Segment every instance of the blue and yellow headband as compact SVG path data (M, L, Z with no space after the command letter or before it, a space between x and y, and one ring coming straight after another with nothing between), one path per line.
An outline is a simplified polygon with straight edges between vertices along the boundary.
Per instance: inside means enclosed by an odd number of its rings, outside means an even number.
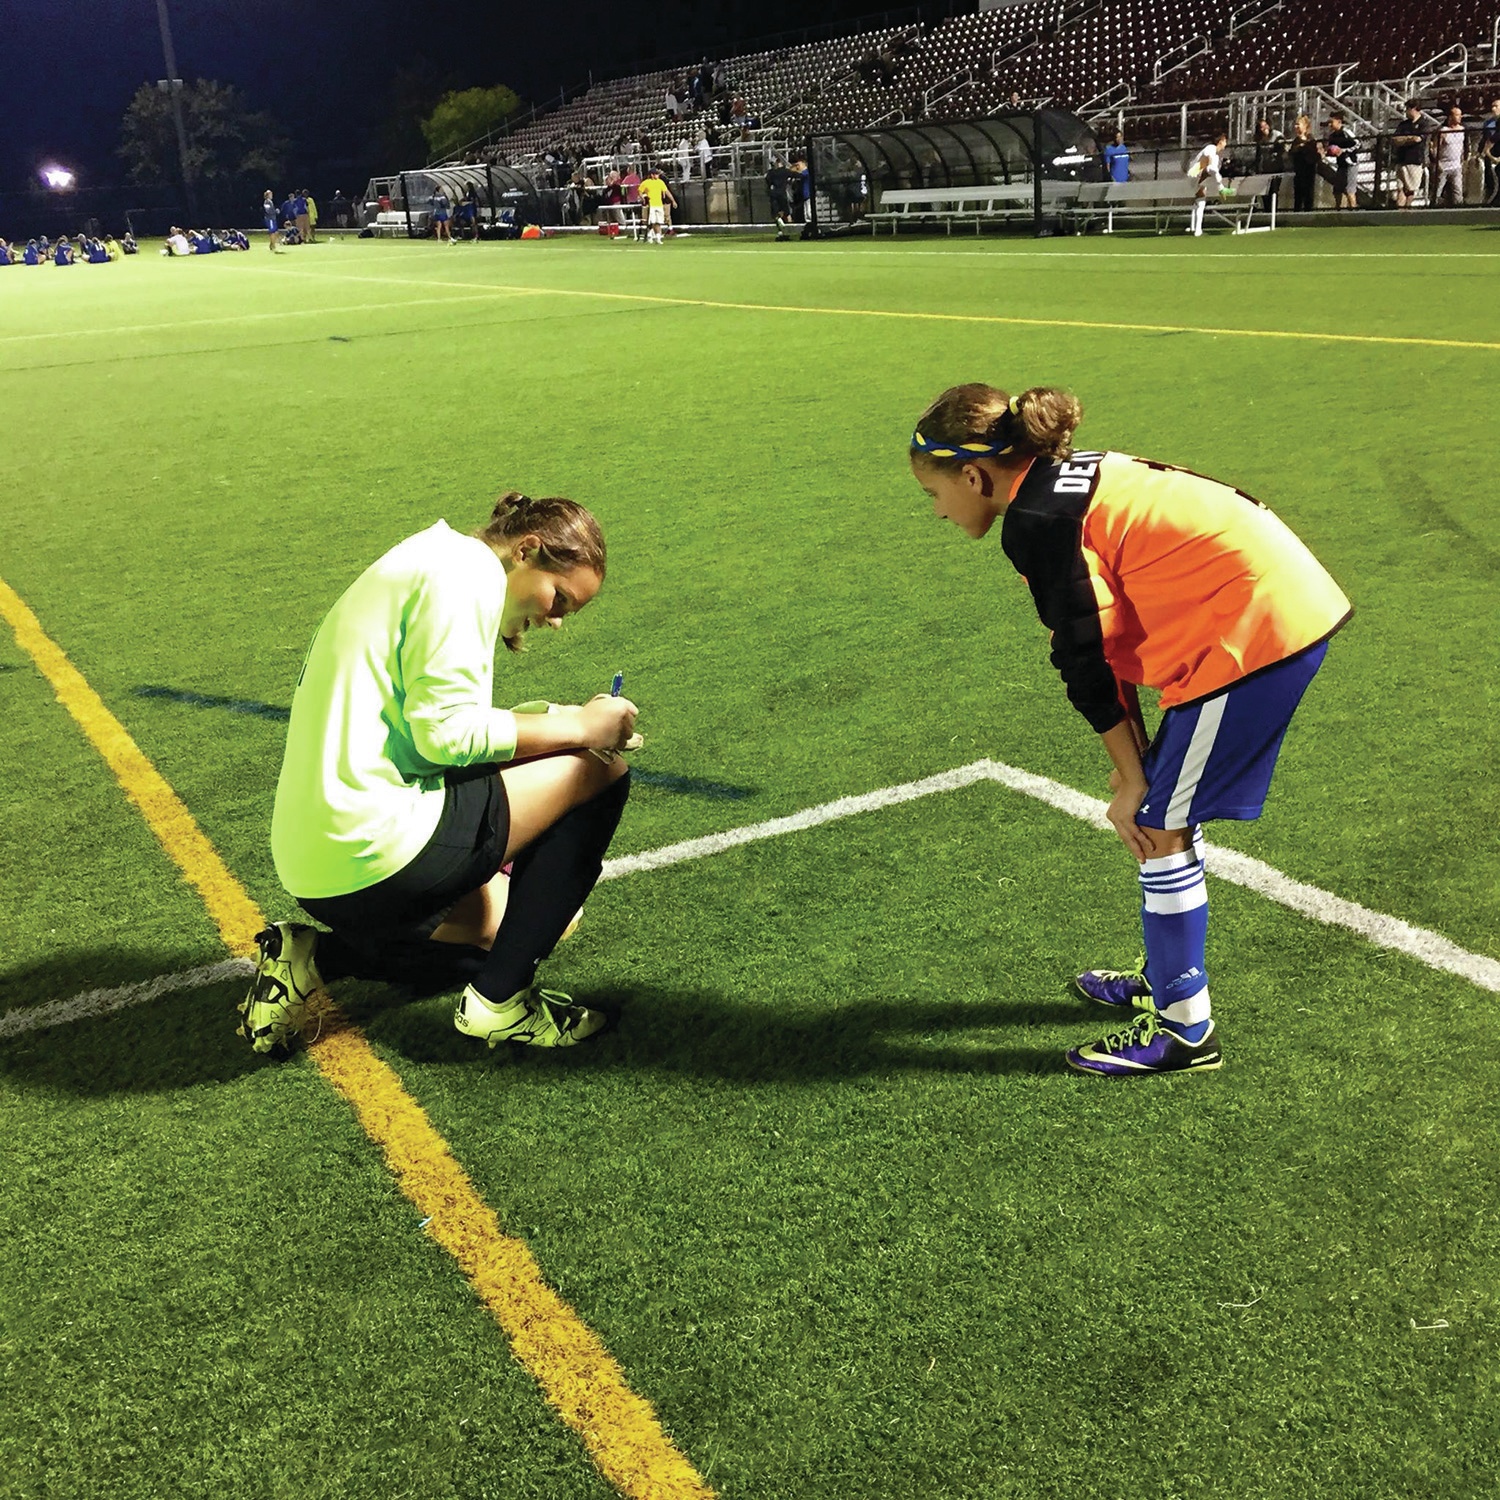
M1001 444L988 442L976 438L957 443L936 441L928 438L918 429L913 432L910 445L911 450L936 459L974 459L986 457L999 457L1012 451L1014 443ZM1019 395L1011 398L1008 405L1008 412L1012 417L1017 413L1020 400Z

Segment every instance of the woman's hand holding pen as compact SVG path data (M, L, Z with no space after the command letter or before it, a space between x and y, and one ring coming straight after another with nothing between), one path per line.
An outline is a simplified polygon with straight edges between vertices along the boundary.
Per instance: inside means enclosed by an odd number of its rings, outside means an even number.
M575 711L579 716L582 747L600 751L617 751L637 748L641 741L634 728L638 712L637 706L628 698L602 693L595 696Z

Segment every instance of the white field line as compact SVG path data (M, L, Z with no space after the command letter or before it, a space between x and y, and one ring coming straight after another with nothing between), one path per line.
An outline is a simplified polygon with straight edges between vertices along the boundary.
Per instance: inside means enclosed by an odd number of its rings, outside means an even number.
M814 806L788 816L607 861L600 880L610 880L665 867L985 781L992 781L1046 804L1103 831L1109 829L1105 803L1058 782L1002 763L983 759L938 775ZM1483 989L1500 994L1500 961L1466 950L1440 934L1375 911L1288 876L1256 858L1210 845L1207 849L1207 871L1216 878L1248 888L1308 918L1355 933L1375 945L1406 954L1434 970L1454 974ZM198 988L250 974L250 960L236 959L113 989L91 991L69 999L12 1011L0 1018L0 1039L124 1009L175 991Z
M148 981L116 988L91 990L68 999L58 1000L28 1009L13 1009L0 1018L0 1039L102 1015L148 1002L168 993L205 987L235 978L248 977L255 968L251 959L237 958L210 965L160 976Z
M467 295L418 297L380 303L365 303L339 307L284 309L211 318L179 320L153 324L124 325L107 330L109 335L166 332L184 329L230 326L301 317L320 317L497 299L527 294L508 287L481 288L474 283L401 280L396 278L324 277L318 279L382 281L419 288L437 286L465 288ZM98 338L97 328L54 330L0 336L0 345L68 338ZM311 277L315 273L292 273Z
M614 879L722 852L746 844L808 829L828 822L892 806L932 794L949 791L990 779L989 762L981 761L927 778L819 805L788 816L606 862L600 880Z

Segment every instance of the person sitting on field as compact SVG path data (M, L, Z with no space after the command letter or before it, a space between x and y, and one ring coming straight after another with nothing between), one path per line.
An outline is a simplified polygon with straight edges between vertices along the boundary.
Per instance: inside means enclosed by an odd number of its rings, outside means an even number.
M17 263L15 254L6 240L0 237L0 266L9 266Z
M24 263L29 266L37 266L43 263L44 256L36 240L29 240L23 255Z
M607 1015L535 986L536 967L570 931L601 870L629 792L629 768L616 752L638 746L635 704L602 692L580 707L528 703L510 712L492 706L496 643L518 652L528 628L555 628L594 599L606 576L605 540L592 514L572 500L509 493L497 500L489 524L466 536L441 521L396 545L362 574L335 603L315 633L295 689L270 831L278 878L304 910L329 931L283 920L259 933L256 977L241 1008L243 1034L257 1052L284 1052L307 1025L313 992L347 977L383 981L426 993L461 990L453 1024L478 1040L551 1048L575 1045L604 1027Z
M84 236L81 242L81 247L86 260L89 264L103 264L109 261L110 257L103 242L92 236Z
M120 242L112 235L106 234L103 242L108 259L112 261L118 261L123 257L124 251Z
M1066 1052L1066 1065L1086 1073L1127 1077L1219 1069L1223 1058L1211 1011L1205 951L1209 911L1200 825L1207 820L1259 818L1289 722L1352 610L1339 586L1295 534L1259 502L1229 485L1162 463L1109 451L1075 451L1072 440L1083 410L1071 392L1037 386L1015 395L978 383L949 388L922 413L908 444L910 473L932 499L934 512L977 541L998 528L1001 549L1032 595L1069 699L1099 737L1111 764L1108 821L1136 862L1143 904L1144 970L1086 970L1073 981L1083 997L1113 1009L1125 1022L1098 1041ZM1136 690L1159 689L1162 714L1155 736L1148 739Z
M63 236L58 240L53 256L54 263L59 266L72 266L75 262L75 253L67 237Z
M192 248L187 237L182 229L177 226L173 226L162 247L161 254L170 257L184 257L192 254Z
M137 240L128 228L120 241L122 250L125 255L133 255L138 253L139 248Z

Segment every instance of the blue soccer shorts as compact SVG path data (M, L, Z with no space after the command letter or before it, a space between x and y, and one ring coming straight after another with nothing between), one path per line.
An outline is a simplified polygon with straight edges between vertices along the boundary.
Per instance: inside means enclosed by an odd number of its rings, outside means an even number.
M1297 705L1325 659L1329 643L1323 641L1208 698L1167 710L1142 762L1149 788L1136 816L1137 825L1162 830L1181 829L1215 819L1252 820L1260 816L1285 734Z

